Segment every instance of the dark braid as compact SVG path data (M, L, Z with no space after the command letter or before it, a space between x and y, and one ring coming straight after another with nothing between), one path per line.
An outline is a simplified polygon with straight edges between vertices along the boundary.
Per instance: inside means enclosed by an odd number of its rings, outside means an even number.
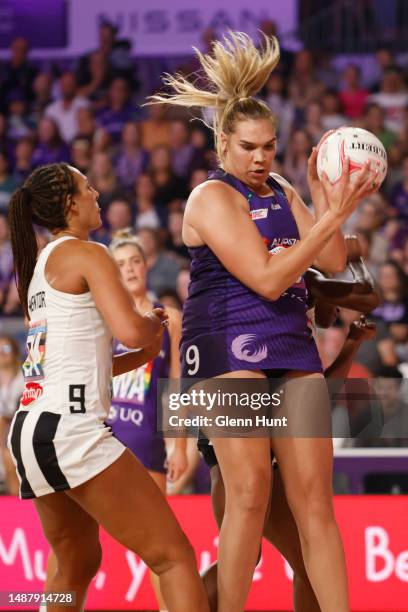
M19 296L25 315L29 317L27 300L28 290L33 274L38 254L38 247L33 223L51 231L65 229L67 225L66 220L66 213L69 196L75 194L75 180L68 164L60 163L40 167L33 171L22 186L13 193L10 203L8 217L9 221L14 264L14 269Z

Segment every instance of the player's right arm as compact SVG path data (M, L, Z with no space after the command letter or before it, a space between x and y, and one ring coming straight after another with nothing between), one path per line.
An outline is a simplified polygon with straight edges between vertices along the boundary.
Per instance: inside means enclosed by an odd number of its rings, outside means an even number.
M251 219L246 201L238 192L231 187L219 181L206 182L193 190L186 208L183 235L185 242L190 246L194 244L191 240L191 236L195 236L196 244L207 244L232 275L258 294L270 300L276 300L289 287L296 282L299 276L315 261L322 249L348 216L359 200L362 190L367 189L368 170L362 172L360 184L350 183L347 168L347 175L343 172L341 189L336 184L332 192L332 201L333 209L328 211L312 226L304 237L296 244L271 257L255 225Z
M136 309L132 297L123 284L118 266L104 246L93 242L84 241L77 252L75 258L82 276L94 299L99 311L115 337L123 344L130 348L142 348L152 344L157 334L161 333L162 320L168 319L166 314L159 315L149 312L142 316Z

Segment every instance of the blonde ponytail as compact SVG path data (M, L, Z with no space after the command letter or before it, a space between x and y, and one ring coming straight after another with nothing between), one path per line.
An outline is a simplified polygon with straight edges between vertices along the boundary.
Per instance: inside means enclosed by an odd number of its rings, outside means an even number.
M276 38L264 36L264 45L262 49L258 49L246 33L230 31L223 41L215 41L212 45L212 53L202 54L196 47L194 50L200 62L207 85L206 89L200 89L180 74L171 75L167 74L164 79L164 83L173 90L172 93L151 96L148 103L158 103L214 109L214 118L211 127L215 134L217 153L221 160L222 154L220 147L219 135L221 131L228 134L233 132L235 120L240 116L247 118L272 118L272 113L267 105L253 97L262 89L279 60L279 45Z

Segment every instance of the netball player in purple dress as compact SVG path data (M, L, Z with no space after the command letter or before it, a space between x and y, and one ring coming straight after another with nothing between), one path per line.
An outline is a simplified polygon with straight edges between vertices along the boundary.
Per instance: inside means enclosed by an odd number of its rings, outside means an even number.
M232 33L224 42L214 42L211 55L197 53L208 81L208 88L200 90L180 75L166 77L174 92L166 96L156 96L152 101L211 109L220 169L206 182L193 190L186 207L182 237L190 250L192 261L189 295L184 310L181 348L182 376L202 378L223 377L264 379L268 372L285 370L288 378L318 379L321 392L320 410L323 418L327 418L329 407L319 356L306 318L307 295L302 275L313 263L325 272L337 272L345 268L345 247L340 228L362 198L377 188L375 173L365 166L354 183L350 183L347 161L340 181L334 186L325 177L321 184L316 175L316 151L310 156L309 181L315 212L309 211L292 187L282 177L269 175L276 148L275 124L270 109L255 97L278 62L279 52L276 39L265 39L264 49L260 52L245 34ZM298 527L306 569L322 612L349 612L348 593L344 553L332 505L332 441L326 438L219 438L205 432L213 443L225 484L226 496L225 514L220 533L218 584L218 612L241 612L244 608L258 554L272 479L270 456L271 445L279 463L288 501ZM301 408L307 414L316 407L305 396Z
M171 378L176 380L180 376L179 353L179 344L181 332L181 315L176 309L168 308L169 327L164 330L162 345L159 354L136 369L121 374L113 379L112 402L108 422L117 438L134 453L145 467L164 495L166 495L166 473L170 481L175 481L182 475L187 467L186 438L177 438L168 460L166 462L166 449L163 437L157 430L157 389L158 379ZM147 267L144 252L136 237L126 232L118 232L110 246L110 250L119 267L124 284L132 296L137 310L142 314L160 306L149 299L146 286ZM152 582L158 601L160 610L165 610L166 606L160 590L158 578L152 573ZM129 351L123 344L116 342L114 351L116 355Z
M376 333L375 324L366 320L365 315L377 307L379 300L374 281L361 256L361 251L357 238L349 235L346 240L348 268L353 277L353 281L335 280L327 279L315 270L310 269L304 274L309 295L308 303L314 308L313 318L317 327L327 328L336 321L338 309L336 305L363 313L359 320L352 322L343 347L336 359L325 372L325 377L337 381L336 386L340 384L347 376L358 349L364 341L374 338ZM297 527L287 501L277 462L274 466L270 508L264 524L263 537L276 547L290 565L294 573L293 580L293 602L295 612L321 612L305 569ZM225 502L225 493L223 480L213 446L209 445L207 440L201 438L198 442L198 446L210 471L212 504L218 527L222 524ZM217 561L205 571L204 578L212 612L217 611Z

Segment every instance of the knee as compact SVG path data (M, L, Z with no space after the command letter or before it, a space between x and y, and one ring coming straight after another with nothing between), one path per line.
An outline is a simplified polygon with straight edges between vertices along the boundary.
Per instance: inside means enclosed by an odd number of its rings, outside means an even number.
M309 490L304 491L303 495L298 495L295 500L291 500L290 504L300 533L304 536L318 529L324 529L336 522L331 491L324 490L319 487L311 486Z
M262 472L257 473L253 473L238 479L230 485L227 495L227 503L230 503L229 508L235 508L241 512L254 513L264 513L266 509L269 498L270 490L270 475Z
M173 543L169 542L165 542L162 546L154 550L150 550L143 559L152 571L159 576L179 565L185 565L192 568L196 566L195 552L187 537L183 535L183 539Z
M96 574L100 566L102 558L102 549L99 541L91 546L84 545L78 550L71 550L66 556L61 559L61 554L58 560L58 571L64 575L70 584L75 585L89 584L92 579Z

